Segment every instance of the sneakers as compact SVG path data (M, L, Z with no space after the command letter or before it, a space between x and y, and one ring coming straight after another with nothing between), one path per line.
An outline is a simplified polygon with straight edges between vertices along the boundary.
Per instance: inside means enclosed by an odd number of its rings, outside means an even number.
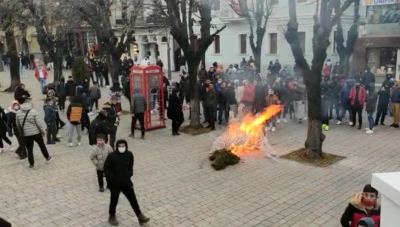
M285 119L281 120L285 123L287 123L287 120Z
M12 145L10 149L11 152L14 152L16 150L15 146Z
M73 147L73 143L69 143L68 142L67 147Z
M328 131L329 131L329 125L323 124L322 127L323 130Z
M137 216L140 225L148 223L150 220L151 219L147 217L142 214L140 214L139 216L138 214L138 218Z
M0 148L0 154L5 150L2 148Z
M353 126L353 123L351 122L348 123L350 124L348 125Z
M77 146L81 146L82 145L81 142L77 142Z
M337 121L337 123L335 124L340 125L343 123L340 121L341 120Z
M108 223L113 226L119 226L119 223L116 218L115 215L111 215L108 220Z
M272 127L271 130L273 132L275 132L276 128L275 130L275 127Z
M372 134L373 132L373 130L368 130L370 129L366 130L366 134Z
M278 123L280 123L280 118L279 120L278 118L276 123L280 124Z
M30 167L28 168L34 168L34 165L32 164L28 166Z
M50 156L45 160L48 162L50 162L52 159L52 157Z
M104 192L104 188L99 188L99 192Z

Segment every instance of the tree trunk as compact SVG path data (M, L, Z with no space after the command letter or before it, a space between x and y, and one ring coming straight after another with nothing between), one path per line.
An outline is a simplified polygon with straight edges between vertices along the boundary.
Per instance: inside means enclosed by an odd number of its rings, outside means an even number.
M114 58L116 57L112 55L107 53L107 62L109 66L109 69L111 77L112 83L119 82L119 77L118 79L119 73L119 69L121 65L120 60L119 58Z
M194 61L189 58L188 62L187 60L189 74L189 78L190 100L190 127L194 128L198 128L202 127L200 120L200 106L198 88L198 84L197 77L199 61Z
M8 46L10 61L10 81L11 79L10 87L9 87L4 91L13 92L14 92L16 88L20 83L20 70L19 72L20 64L20 60L18 56L17 44L16 43L14 32L12 29L8 29L5 34L6 41Z
M62 75L63 63L63 55L62 46L60 42L57 42L56 52L54 55L53 61L54 67L54 81L59 81L63 74Z
M324 52L323 47L318 47L318 45L322 45L321 39L320 41L314 41L314 49L319 49L316 51L314 51L314 56L312 65L310 70L307 69L303 71L305 85L306 85L307 98L308 110L308 123L307 138L305 142L305 149L304 154L306 157L314 159L319 158L323 158L322 147L325 136L322 131L322 105L320 85L321 83L321 73L324 61L326 58L326 48Z
M2 51L0 51L0 72L3 72L4 70L4 61L3 56L4 58Z
M253 49L253 54L256 68L260 70L261 73L261 46L258 46L258 44L254 50Z

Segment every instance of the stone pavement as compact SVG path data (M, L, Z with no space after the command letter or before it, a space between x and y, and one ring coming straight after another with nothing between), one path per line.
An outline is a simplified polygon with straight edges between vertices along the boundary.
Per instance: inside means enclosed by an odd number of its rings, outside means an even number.
M117 137L127 139L131 150L135 156L135 163L133 180L136 192L142 211L152 219L148 226L157 227L290 227L335 227L340 226L339 219L350 197L370 181L372 172L395 171L400 169L400 157L397 144L398 130L388 127L377 127L375 133L371 135L345 125L332 125L324 146L326 152L346 156L345 160L326 168L318 168L281 159L277 161L266 158L247 158L242 163L218 172L210 168L208 160L208 153L214 138L222 132L223 127L219 127L216 131L198 136L181 135L180 137L171 137L170 128L148 132L145 140L136 139L128 139L129 129L129 116L123 116ZM24 227L91 226L96 227L107 226L109 196L109 192L99 193L95 169L89 159L91 151L85 136L81 147L67 148L66 142L49 146L49 150L54 159L47 164L35 145L35 169L29 169L27 160L19 161L16 155L8 151L0 155L0 216L12 222L14 226ZM292 123L278 125L277 131L268 135L271 143L279 154L283 154L302 146L306 135L306 126ZM139 226L126 198L122 195L116 212L122 226ZM37 91L38 85L30 71L29 77L21 79L34 96L36 109L41 110L41 102ZM1 93L0 104L7 107L12 99L12 95ZM0 73L2 87L9 83L7 73ZM391 119L387 119L386 123L390 124Z

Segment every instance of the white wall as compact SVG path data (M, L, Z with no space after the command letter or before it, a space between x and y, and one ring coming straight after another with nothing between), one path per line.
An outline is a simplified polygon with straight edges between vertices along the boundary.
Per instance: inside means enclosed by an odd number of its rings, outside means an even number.
M247 54L240 54L239 34L245 34L249 35L250 31L248 23L245 19L239 18L231 13L227 13L225 17L217 17L213 18L213 23L218 28L226 24L228 27L220 33L220 54L214 53L214 42L209 48L206 54L206 63L209 67L214 61L222 64L226 67L230 64L239 64L243 56L247 59L253 55L250 46L248 39L247 42ZM275 12L268 22L267 29L263 42L261 58L262 66L262 71L265 71L269 61L274 61L278 58L283 65L294 66L294 59L290 48L284 36L284 30L288 21L288 14L287 1L279 1L280 5L275 8ZM312 3L298 4L297 8L299 27L299 32L306 32L305 57L310 62L312 58L312 43L313 21L313 14L315 11L315 0ZM342 22L346 40L347 32L352 23L353 8L349 8L342 18ZM277 33L278 37L278 50L277 54L270 54L269 47L269 33ZM332 43L327 52L329 58L334 62L339 59L338 55L333 50L333 45ZM199 27L196 27L196 33L200 36ZM333 42L333 30L331 36L331 42ZM213 13L218 16L218 11Z

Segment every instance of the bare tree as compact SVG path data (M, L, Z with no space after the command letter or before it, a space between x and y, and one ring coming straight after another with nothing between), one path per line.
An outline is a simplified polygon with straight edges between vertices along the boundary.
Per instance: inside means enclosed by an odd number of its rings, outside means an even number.
M337 9L334 15L332 14L336 5L340 4L340 0L321 0L321 4L319 4L319 0L317 0L317 8L314 20L312 45L313 53L313 58L311 66L309 65L304 56L298 37L298 27L296 7L296 0L288 0L289 6L289 22L287 25L287 29L285 36L291 48L296 63L301 70L304 80L306 86L308 102L308 125L307 138L305 142L305 147L304 156L311 158L323 158L322 145L326 137L322 131L321 124L321 93L320 89L322 68L327 55L326 51L330 44L329 40L332 29L338 22L343 13L355 0L345 0L342 6Z
M73 10L79 14L85 22L95 30L99 44L100 50L106 54L107 60L110 70L111 75L113 82L118 81L118 75L120 64L120 59L134 39L134 26L137 16L143 11L143 0L133 0L129 1L125 0L98 0L94 1L74 0L66 0ZM114 28L110 17L111 15L111 9L117 7L121 12L122 17L121 19L123 23L119 29L121 34L118 35L115 26Z
M11 82L9 87L4 91L13 92L20 83L20 73L19 69L20 65L20 60L18 54L16 39L15 34L16 24L16 20L19 10L19 6L12 1L11 0L7 0L0 5L0 22L1 28L5 33L5 37L8 49L7 55L10 59L10 76Z
M191 114L190 123L190 127L195 128L202 127L200 120L200 111L199 104L198 83L197 77L198 71L198 67L203 57L209 46L213 43L214 39L226 26L224 25L219 28L211 24L212 18L212 14L213 0L166 0L164 5L160 0L153 0L155 10L158 10L167 20L167 27L169 27L171 34L179 45L183 52L188 66L190 97L190 108ZM200 38L198 38L194 31L194 27L197 22L200 28ZM213 33L211 33L211 28L215 28Z
M336 45L336 49L340 59L340 64L343 70L343 73L346 78L349 74L350 70L350 64L349 60L354 51L354 47L357 41L358 37L358 22L360 17L359 10L360 0L354 0L354 7L353 24L350 28L346 42L346 45L344 45L345 39L344 41L343 29L340 17L337 24L337 29L336 34L334 38ZM336 11L339 10L339 3L335 8Z
M33 26L36 30L37 39L43 56L47 54L52 59L54 67L54 80L57 81L62 77L63 59L63 51L66 27L70 21L71 12L57 1L49 4L43 0L39 2L32 0L16 0L21 2L25 10L23 13L23 19L28 26Z
M245 17L249 25L250 31L249 39L256 66L259 70L261 67L261 62L262 46L269 18L273 13L275 8L278 3L278 0L250 0L250 8L248 5L246 0L239 0L239 9L231 5L232 9L240 16Z

